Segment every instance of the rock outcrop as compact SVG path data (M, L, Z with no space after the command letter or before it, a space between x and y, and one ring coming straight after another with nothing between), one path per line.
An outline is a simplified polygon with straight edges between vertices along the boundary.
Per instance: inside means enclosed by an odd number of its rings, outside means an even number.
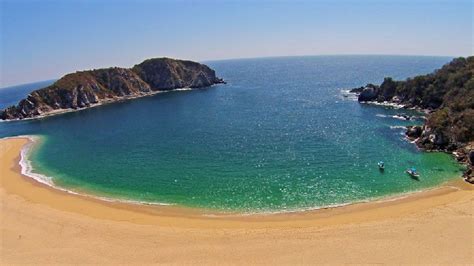
M385 78L380 86L369 84L364 87L355 88L350 92L357 93L359 102L372 102L401 105L405 108L413 108L422 109L429 114L425 123L422 127L407 127L406 136L415 141L417 146L425 150L436 150L468 154L472 153L472 146L467 144L474 142L474 55L466 58L457 58L431 74L418 76L402 81L395 81L391 78ZM474 172L471 168L470 173ZM463 162L468 163L465 159ZM470 167L473 167L471 162Z
M423 131L423 130L421 126L408 126L407 129L406 133L407 137L411 139L411 140L415 140L419 138L422 135Z
M163 58L146 60L130 69L117 67L84 71L68 74L49 86L32 92L15 106L11 106L0 112L0 119L7 120L31 118L53 114L76 109L84 108L103 103L150 95L159 91L183 88L201 88L225 82L221 79L216 77L215 72L207 66L196 62Z
M397 104L407 108L416 108L425 110L429 114L417 143L419 147L429 150L446 150L453 151L474 140L474 57L458 58L445 65L440 69L431 74L419 76L402 81L396 81L386 77L380 86L369 84L364 87L354 88L351 92L357 93L359 102L371 102ZM412 134L414 132L406 132Z

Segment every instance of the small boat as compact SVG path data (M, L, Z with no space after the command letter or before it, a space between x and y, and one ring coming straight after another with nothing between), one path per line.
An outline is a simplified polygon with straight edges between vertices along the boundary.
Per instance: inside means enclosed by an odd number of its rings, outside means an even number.
M384 167L384 163L385 162L381 161L379 163L378 161L378 166L381 171L383 171L385 166Z
M410 175L410 177L416 180L419 180L419 176L420 176L417 172L415 168L409 168L411 169L407 169L406 172L406 173Z

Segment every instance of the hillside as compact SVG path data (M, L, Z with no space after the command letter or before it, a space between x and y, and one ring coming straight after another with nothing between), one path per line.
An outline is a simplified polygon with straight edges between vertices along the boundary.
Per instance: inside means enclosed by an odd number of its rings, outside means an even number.
M146 60L130 69L114 67L110 68L82 71L66 75L48 87L33 91L15 106L11 106L0 112L0 119L6 120L32 118L58 113L81 108L85 108L103 103L149 95L161 91L182 88L200 88L223 82L223 80L216 77L215 72L207 66L196 62L164 58L155 58Z
M406 108L418 108L423 109L429 113L426 122L422 127L418 126L408 127L407 136L415 141L418 147L427 150L433 150L456 151L458 159L473 164L474 152L471 147L474 140L474 55L466 58L457 58L430 74L417 76L403 81L395 81L391 78L385 78L381 85L368 84L364 87L356 88L350 91L359 94L358 98L359 102L383 102L399 104Z

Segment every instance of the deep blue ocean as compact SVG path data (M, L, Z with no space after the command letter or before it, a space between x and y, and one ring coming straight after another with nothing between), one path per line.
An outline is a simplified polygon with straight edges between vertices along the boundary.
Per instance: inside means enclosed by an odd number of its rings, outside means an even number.
M229 60L205 62L229 83L199 90L170 92L37 120L0 123L0 137L19 135L39 135L41 140L28 156L35 172L50 177L55 185L71 190L113 198L146 202L172 204L223 211L254 212L300 210L358 202L426 189L460 176L460 167L449 155L442 153L424 153L404 139L403 126L423 122L393 119L393 115L402 114L420 115L413 111L360 104L351 97L344 97L343 90L371 83L380 84L387 75L399 80L415 75L429 73L451 60L447 57L387 56L307 56ZM0 109L16 102L33 89L46 86L53 81L0 89ZM421 174L420 181L412 180L403 170L415 166ZM386 171L380 172L376 164L381 160L386 161Z

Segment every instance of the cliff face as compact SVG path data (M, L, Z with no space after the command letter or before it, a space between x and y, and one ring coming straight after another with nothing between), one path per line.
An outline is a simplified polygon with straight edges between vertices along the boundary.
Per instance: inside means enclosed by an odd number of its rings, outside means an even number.
M225 82L221 79L217 78L214 71L205 65L194 62L164 58L148 59L130 69L122 68L112 68L82 71L66 75L50 86L32 92L15 106L10 107L0 112L0 118L4 120L13 119L33 118L38 116L51 114L65 110L90 107L92 105L148 95L158 91L189 87L194 89Z
M134 66L132 69L142 80L149 84L152 90L167 90L186 87L193 88L197 88L209 86L218 83L222 83L222 80L216 77L215 71L204 65L190 61L180 61L164 58L161 60L152 59L146 60L140 64Z

